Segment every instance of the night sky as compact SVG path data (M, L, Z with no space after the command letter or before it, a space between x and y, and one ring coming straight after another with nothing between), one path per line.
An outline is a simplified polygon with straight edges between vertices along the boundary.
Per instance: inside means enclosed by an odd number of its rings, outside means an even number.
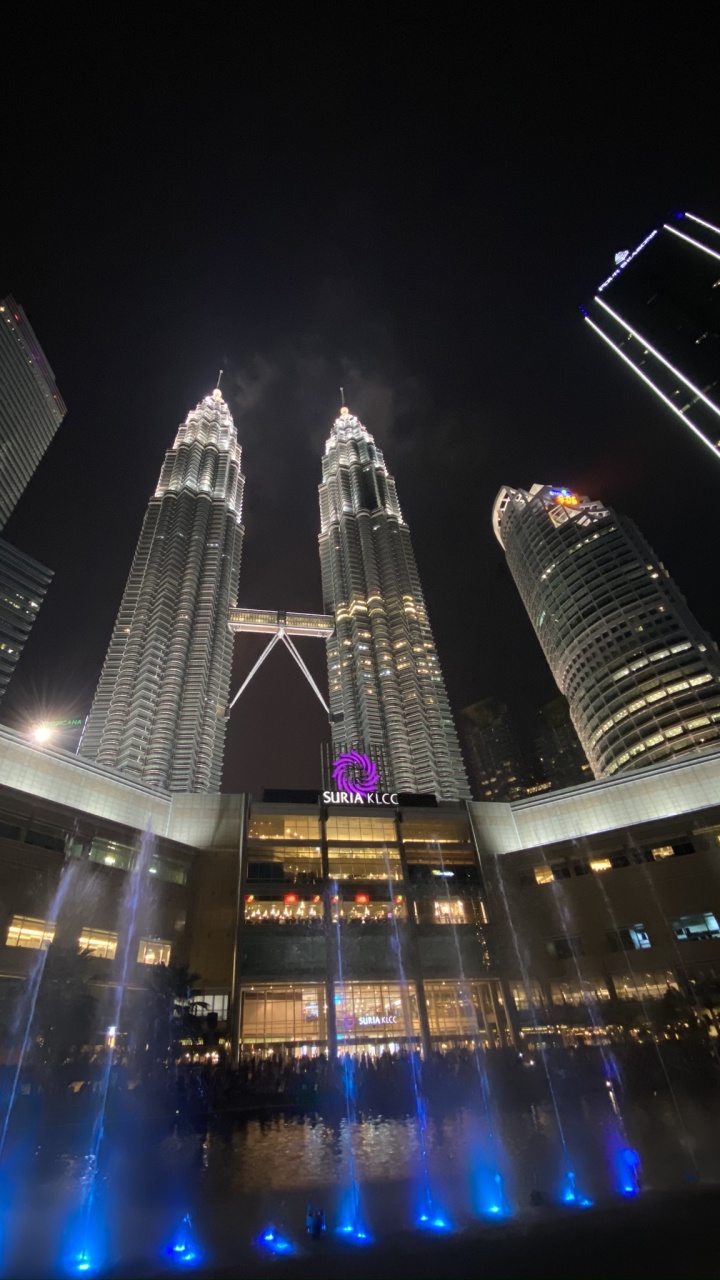
M348 404L374 434L398 483L453 709L490 694L506 699L533 736L535 712L555 688L490 527L491 506L500 484L557 483L605 500L636 519L711 634L720 637L717 549L718 469L712 458L589 331L577 309L610 272L615 251L633 247L676 207L720 223L717 87L718 24L710 5L444 6L287 3L192 7L185 26L178 7L25 6L4 49L0 293L12 292L26 308L70 411L3 535L54 569L55 578L0 713L16 729L39 717L84 716L89 709L147 504L179 421L214 387L219 367L243 448L246 532L240 604L321 611L317 490L323 446L344 385ZM276 651L233 713L229 728L224 790L319 786L319 749L328 732L322 711L286 651ZM256 657L262 641L242 636L236 643L233 691ZM325 688L325 646L306 639L302 651Z

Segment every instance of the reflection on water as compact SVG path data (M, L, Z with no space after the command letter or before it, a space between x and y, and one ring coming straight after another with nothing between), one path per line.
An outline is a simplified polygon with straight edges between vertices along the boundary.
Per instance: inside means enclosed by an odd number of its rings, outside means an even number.
M129 1259L156 1258L187 1211L204 1249L220 1264L239 1266L252 1255L252 1240L270 1221L289 1238L303 1239L307 1203L324 1207L330 1228L339 1222L348 1184L350 1143L368 1225L375 1240L415 1224L421 1189L419 1135L415 1117L367 1115L349 1124L344 1116L273 1111L272 1116L218 1114L208 1125L165 1130L147 1123L147 1112L118 1113L110 1127L99 1187L103 1211L105 1263L116 1267ZM0 1265L5 1274L49 1274L62 1251L67 1225L81 1202L88 1173L85 1124L60 1122L54 1109L34 1122L28 1112L0 1193L0 1239L8 1250ZM670 1099L650 1091L628 1110L633 1144L641 1153L643 1185L667 1191L688 1184L695 1160L704 1181L720 1181L719 1111L710 1094L695 1097L688 1088L681 1097L686 1129L679 1131ZM458 1228L487 1213L492 1174L485 1115L480 1106L431 1112L425 1136L429 1171L443 1214ZM561 1200L566 1168L551 1100L541 1099L501 1111L504 1192L515 1213L526 1211L536 1190L557 1203ZM566 1096L564 1106L578 1188L594 1202L604 1201L613 1192L613 1113L601 1088Z

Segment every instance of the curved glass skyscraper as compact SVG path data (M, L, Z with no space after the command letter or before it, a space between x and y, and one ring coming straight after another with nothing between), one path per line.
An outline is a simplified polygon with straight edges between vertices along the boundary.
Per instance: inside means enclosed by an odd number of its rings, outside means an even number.
M320 498L321 532L319 537L324 606L335 618L336 630L327 643L331 724L334 752L357 749L372 755L381 766L383 790L432 793L448 800L470 795L407 526L401 514L394 481L372 436L355 416L343 406L326 442Z
M149 784L174 791L217 791L220 787L233 642L228 626L228 609L236 605L243 534L241 452L232 416L218 389L188 415L165 459L155 494L150 501L100 681L79 749L81 755Z
M681 593L633 522L599 503L563 490L535 484L529 491L502 487L493 508L493 527L559 689L567 697L574 726L596 777L615 774L699 750L720 739L720 658L716 646L691 613Z

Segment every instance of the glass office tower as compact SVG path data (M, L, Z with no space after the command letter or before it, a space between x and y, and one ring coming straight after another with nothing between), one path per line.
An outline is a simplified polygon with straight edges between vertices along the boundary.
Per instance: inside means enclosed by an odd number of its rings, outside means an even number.
M54 376L23 309L10 295L0 301L0 530L4 527L66 413L66 408L55 383Z
M459 718L460 731L465 743L473 796L475 800L513 801L526 796L533 783L530 765L521 746L514 722L507 706L492 698L486 698L463 709Z
M233 638L228 626L228 610L236 605L243 534L241 521L244 480L241 471L241 451L232 417L219 389L212 392L181 423L173 446L167 453L155 494L149 505L101 677L79 750L81 755L148 784L173 791L219 791L226 727Z
M590 305L583 310L587 324L618 357L716 457L720 458L720 229L690 213L676 213L651 233L631 252L624 250L616 254L614 271L600 286Z
M0 538L0 701L3 696L20 657L52 578L54 572Z
M343 406L326 442L320 498L321 530L319 541L325 611L335 617L335 632L327 643L330 711L334 752L359 750L372 756L381 767L382 790L428 793L450 800L470 795L407 526L400 511L395 483L372 436L355 416Z
M595 777L608 776L704 749L720 740L720 657L714 642L695 619L674 582L633 522L596 501L563 490L535 484L529 491L502 487L493 506L493 527L558 687L568 700L571 717Z

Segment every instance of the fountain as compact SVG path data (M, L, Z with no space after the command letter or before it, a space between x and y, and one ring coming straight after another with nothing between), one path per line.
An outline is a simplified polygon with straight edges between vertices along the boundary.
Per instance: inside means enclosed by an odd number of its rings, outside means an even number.
M19 1082L26 1060L35 1018L38 995L47 964L49 948L41 944L33 960L28 975L22 985L10 1030L9 1056L15 1059L15 1068L11 1075L6 1097L2 1106L2 1127L0 1131L0 1164L4 1158L9 1126L16 1102ZM49 929L54 931L65 901L76 887L80 870L80 863L74 859L67 858L62 868L56 890L47 912Z
M342 1089L342 1182L336 1239L326 1238L321 1248L342 1252L342 1244L368 1246L397 1232L409 1200L408 1185L413 1199L412 1224L420 1232L463 1240L457 1229L492 1231L490 1224L523 1212L519 1172L529 1161L524 1144L529 1113L535 1112L538 1090L546 1118L536 1125L538 1160L553 1196L545 1195L541 1179L536 1179L527 1218L530 1230L550 1199L573 1210L589 1206L588 1189L596 1200L594 1169L583 1162L582 1142L594 1141L588 1093L597 1100L596 1079L589 1075L591 1090L573 1092L572 1067L563 1074L553 1071L553 1055L543 1038L522 945L513 926L503 864L496 858L492 864L498 885L499 916L505 913L508 935L528 997L529 1015L535 1027L537 1067L524 1069L509 1050L500 1050L497 1063L511 1063L507 1082L493 1073L494 1061L475 1034L471 1054L460 1053L446 1071L436 1054L426 1064L420 1056L408 973L411 969L404 929L398 918L396 891L386 850L387 888L386 937L395 953L390 972L397 972L408 1057L385 1062L375 1081L392 1080L387 1096L397 1099L406 1087L407 1108L394 1129L390 1104L377 1136L372 1115L363 1115L369 1076L346 1042L353 1035L339 1013L340 1051L336 1078ZM243 1120L219 1120L213 1140L173 1123L169 1107L161 1126L165 1137L146 1136L137 1153L132 1150L136 1137L156 1116L157 1095L148 1092L139 1104L114 1084L112 1043L110 1037L91 1099L92 1135L77 1147L86 1152L87 1176L81 1186L65 1184L63 1211L69 1245L60 1252L65 1269L76 1275L98 1273L112 1262L116 1270L128 1261L127 1249L137 1247L140 1258L162 1257L163 1262L184 1271L203 1264L206 1240L220 1253L214 1198L227 1183L226 1219L238 1223L237 1203L243 1203L241 1240L224 1241L231 1263L244 1248L258 1266L308 1250L300 1241L298 1201L326 1194L328 1137L322 1138L322 1107L304 1122L306 1134L318 1126L319 1172L305 1173L309 1142L290 1147L298 1116L281 1096L272 1103L272 1120L263 1119L264 1137L253 1153L257 1164L269 1150L267 1178L257 1202L218 1172L218 1160L226 1159L232 1172L240 1158L232 1138ZM622 1097L615 1054L602 1045L591 1055L595 1070L604 1067L599 1105L592 1099L595 1117L601 1115L611 1180L603 1179L622 1199L637 1200L645 1182L639 1153L628 1139L623 1111L635 1122L631 1096ZM136 980L134 965L145 907L153 840L146 835L126 878L118 909L118 943L115 961L115 985L109 988L103 1021L122 1035L129 1021L127 992ZM20 1071L32 1041L33 1019L46 961L45 952L36 954L13 1027L21 1053L13 1068L11 1104L20 1092ZM337 944L337 1001L347 999L351 964L347 925L342 923L340 885L331 888ZM463 1011L473 1007L473 989L465 971L462 929L449 911L457 994ZM48 916L56 921L81 886L82 864L73 859L65 868ZM147 1187L166 1184L160 1208L153 1198L145 1206L141 1190L133 1201L133 1180L147 1164ZM193 1159L192 1176L182 1188L174 1165L182 1153ZM433 1081L458 1081L457 1101L435 1095ZM37 1224L43 1211L35 1211L36 1242L26 1228L26 1256L43 1248ZM2 1151L18 1123L11 1124L12 1105L3 1112ZM116 1176L119 1155L133 1166L125 1182ZM452 879L444 874L438 878L450 905ZM614 928L616 924L603 884L596 881ZM52 1274L57 1268L44 1262L32 1274ZM436 846L437 866L447 872L441 847ZM559 1050L564 1064L575 1056L572 1050ZM385 1085L377 1089L381 1116ZM139 1122L134 1130L126 1121L134 1114ZM666 1066L661 1046L655 1045L658 1058ZM643 1163L649 1163L648 1149L643 1141ZM42 1121L52 1126L49 1106ZM392 1183L395 1163L402 1168ZM567 909L562 918L569 933ZM567 1118L575 1099L577 1111ZM54 1247L51 1231L47 1252ZM498 1235L514 1229L509 1223Z
M115 959L116 983L111 990L109 1003L112 1035L108 1034L105 1057L100 1082L97 1113L88 1155L89 1170L80 1217L79 1232L80 1244L75 1255L75 1270L85 1271L99 1266L98 1251L98 1227L94 1220L94 1209L98 1186L101 1152L105 1135L107 1104L114 1058L115 1030L120 1026L129 975L138 944L137 921L142 889L147 886L147 874L155 839L148 833L144 833L132 867L127 874L118 917L118 947ZM179 1255L186 1261L194 1261L198 1254L183 1242ZM189 1216L182 1220L189 1225ZM93 1237L97 1243L93 1250Z
M541 1060L553 1111L556 1126L562 1149L565 1169L561 1196L563 1203L576 1204L586 1207L591 1203L586 1196L577 1193L576 1177L571 1159L565 1128L561 1115L555 1086L548 1061L546 1045L540 1033L536 1003L533 998L533 989L525 958L522 951L510 909L505 882L501 869L500 856L492 860L506 920L509 935L512 939L513 947L526 996L529 1013L535 1027L537 1051Z
M494 1215L507 1215L509 1210L504 1191L504 1180L501 1172L499 1146L488 1075L483 1052L478 1043L476 1036L472 1038L473 1055L480 1084L480 1089L491 1157L489 1180L486 1173L479 1178L481 1207L484 1212ZM449 879L451 874L446 867L440 842L436 842L436 849L442 872L439 878L444 886L448 904L448 917L452 931L460 980L461 999L472 1008L472 1002L469 993L457 926L451 907Z
M405 996L403 1004L403 1015L405 1023L405 1035L408 1042L412 1083L417 1122L423 1181L423 1192L421 1208L417 1222L424 1227L430 1227L435 1230L448 1230L449 1226L442 1214L434 1208L429 1169L427 1135L427 1116L422 1094L419 1064L407 995L408 985L405 972L402 943L395 906L395 897L388 849L384 844L383 850L386 869L390 908L389 916L392 921L400 987Z
M353 1131L356 1118L356 1093L352 1058L348 1053L339 1054L345 1110L345 1122L350 1186L349 1191L349 1205L343 1215L343 1220L339 1228L342 1233L361 1241L367 1240L367 1234L361 1216L358 1180L356 1174L353 1147ZM338 883L333 883L333 896L336 904L337 968L340 988L345 991L343 975L341 900Z

